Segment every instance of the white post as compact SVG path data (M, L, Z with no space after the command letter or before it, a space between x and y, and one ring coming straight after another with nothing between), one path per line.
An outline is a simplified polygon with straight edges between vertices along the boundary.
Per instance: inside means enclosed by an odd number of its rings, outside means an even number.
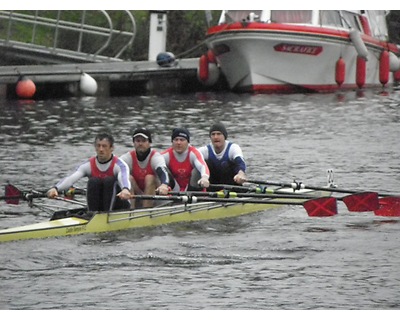
M149 51L149 61L156 61L157 55L161 52L165 52L166 48L167 26L167 11L150 11L150 28Z

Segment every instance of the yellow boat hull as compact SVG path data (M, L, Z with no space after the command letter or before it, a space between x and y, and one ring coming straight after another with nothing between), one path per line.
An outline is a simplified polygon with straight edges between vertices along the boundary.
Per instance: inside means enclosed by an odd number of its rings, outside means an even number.
M217 200L204 202L173 204L161 206L153 208L130 210L107 212L95 212L91 218L85 218L82 216L72 216L24 226L11 228L0 230L0 242L42 238L68 236L92 233L96 233L113 232L123 230L138 228L152 227L174 223L195 221L220 219L240 216L275 208L283 205L294 204L300 205L305 201L304 199L282 198L273 199L263 198L260 203L251 203L252 199L246 199L242 198L237 202L218 202ZM295 192L315 197L321 197L329 195L331 193L319 191L302 189ZM281 189L289 194L294 192L292 189Z
M136 228L153 227L173 223L184 222L219 219L239 216L275 208L282 205L276 204L253 204L249 203L241 204L224 204L207 202L205 203L175 205L166 207L147 209L110 212L103 212L95 213L90 220L77 217L71 217L28 225L26 226L5 229L0 231L0 242L14 241L21 240L54 237L77 235L91 233L113 232L123 230Z

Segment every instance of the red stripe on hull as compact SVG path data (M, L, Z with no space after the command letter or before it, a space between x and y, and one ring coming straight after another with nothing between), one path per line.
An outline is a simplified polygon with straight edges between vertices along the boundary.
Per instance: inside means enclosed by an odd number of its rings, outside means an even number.
M240 92L263 93L308 93L312 92L321 93L333 93L342 90L353 90L358 89L357 84L351 85L353 84L344 85L340 87L336 85L308 85L310 86L305 85L301 86L287 85L269 85L257 84L259 85L254 85L247 87L238 88L235 90ZM369 85L363 87L376 88L380 88L383 86L375 85Z

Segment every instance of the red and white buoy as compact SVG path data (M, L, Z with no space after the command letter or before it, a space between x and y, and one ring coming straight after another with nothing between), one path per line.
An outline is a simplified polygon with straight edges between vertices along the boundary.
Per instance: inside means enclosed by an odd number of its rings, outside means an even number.
M344 83L345 79L345 62L343 58L341 56L336 63L335 70L335 80L339 87Z
M390 68L389 55L388 51L384 50L381 54L379 64L379 79L382 85L385 85L389 80L389 74Z
M30 79L26 77L20 77L20 78L17 83L16 88L16 93L19 98L25 99L29 99L33 97L36 92L36 86L34 82Z
M359 89L360 87L360 89L365 85L366 77L366 63L365 59L359 56L357 57L356 66L356 83Z
M207 81L209 76L208 59L207 55L204 54L200 57L199 62L198 74L200 81L205 82Z
M220 71L216 61L215 54L210 50L209 49L207 53L202 55L199 60L199 65L197 71L198 78L203 84L207 86L211 86L215 84L218 80L220 75Z
M212 50L208 50L207 52L207 56L209 63L216 63L216 58L214 52Z

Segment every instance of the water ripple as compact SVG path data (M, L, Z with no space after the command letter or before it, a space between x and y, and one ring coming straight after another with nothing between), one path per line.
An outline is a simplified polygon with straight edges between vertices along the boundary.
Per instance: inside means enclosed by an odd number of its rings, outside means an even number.
M399 309L400 219L375 216L371 213L350 213L339 203L339 215L328 218L310 218L301 206L289 206L233 219L191 223L103 234L7 243L0 245L1 262L0 269L0 309L164 309L293 309ZM214 120L223 120L229 130L229 138L241 145L246 157L249 177L266 180L289 182L295 179L314 185L325 184L327 168L333 168L338 187L398 194L400 146L399 136L400 108L400 91L393 91L386 95L372 91L331 94L258 95L226 93L204 93L179 95L106 98L95 97L27 102L0 100L0 134L2 141L0 151L0 182L10 181L23 188L45 189L76 167L75 159L91 157L94 135L101 129L112 130L116 140L115 153L119 155L132 148L131 133L138 126L147 126L154 132L153 145L160 150L169 147L172 127L187 126L192 134L192 142L196 147L209 141L208 128ZM23 204L12 206L0 203L0 224L2 228L38 222L48 218L49 214Z

